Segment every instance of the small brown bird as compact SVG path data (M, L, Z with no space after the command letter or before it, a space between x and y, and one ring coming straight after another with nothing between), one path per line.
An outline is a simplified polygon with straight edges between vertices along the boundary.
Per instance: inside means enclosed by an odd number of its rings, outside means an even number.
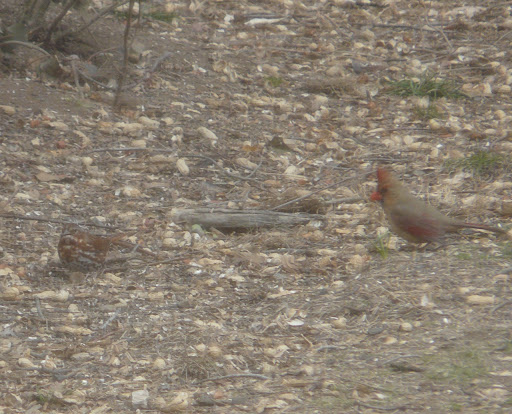
M123 234L112 236L101 236L88 233L75 226L70 225L66 225L63 229L58 246L58 253L62 264L71 269L85 272L100 268L104 265L111 244L116 242L126 236Z
M411 242L420 243L436 241L446 234L456 232L462 228L472 228L490 231L497 233L506 233L506 231L500 228L480 224L466 223L457 219L451 218L443 214L435 208L418 199L411 194L407 188L403 186L391 172L383 168L378 168L377 172L378 186L376 191L369 197L374 201L380 201L392 231L401 237Z

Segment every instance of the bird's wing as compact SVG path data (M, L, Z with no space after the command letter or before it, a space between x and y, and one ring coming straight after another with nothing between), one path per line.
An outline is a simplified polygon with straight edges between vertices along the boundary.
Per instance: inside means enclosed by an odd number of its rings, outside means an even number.
M393 209L389 212L391 221L394 223L395 227L403 233L407 233L412 237L409 237L421 241L434 241L443 235L443 229L438 218L432 216L432 215L428 210L421 213L421 210L424 210L424 206L420 206L416 209L414 205L405 206L395 205Z

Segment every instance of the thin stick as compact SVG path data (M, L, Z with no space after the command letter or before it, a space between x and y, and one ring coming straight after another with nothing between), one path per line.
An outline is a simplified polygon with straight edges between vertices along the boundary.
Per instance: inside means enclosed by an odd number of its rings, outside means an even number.
M128 13L124 35L123 68L119 75L118 86L115 96L113 107L116 109L118 108L122 90L126 77L127 68L128 62L128 56L129 38L129 34L131 26L132 15L133 15L134 0L130 0L129 5Z
M145 264L147 266L153 266L162 264L166 264L175 262L191 256L190 254L183 254L181 255L179 254L171 258Z
M155 72L159 65L165 60L171 57L172 55L172 53L171 52L167 52L157 59L149 71L149 73L151 73Z
M118 308L114 314L108 320L99 328L105 330L111 322L120 314L121 310L121 309Z
M74 60L72 60L71 63L75 84L75 86L78 92L80 99L83 99L84 97L83 91L80 85L79 80L79 73Z
M0 46L10 44L14 44L23 46L34 49L46 55L47 56L51 56L48 52L41 48L31 43L20 41L13 40L10 40L6 41L0 42Z
M407 405L403 405L390 407L383 407L375 406L363 403L359 401L357 401L356 404L364 407L376 410L385 411L391 411L402 410L407 407Z
M354 177L350 177L336 182L330 185L326 186L314 191L307 194L303 196L289 201L274 207L269 210L271 211L276 210L285 206L289 205L307 198L313 195L321 192L331 188L339 186L339 185L348 181L354 180ZM373 172L369 172L365 174L360 178L366 177L371 174Z
M129 0L124 0L126 1L116 2L110 6L104 9L96 16L92 19L88 23L81 27L76 30L69 30L65 32L57 37L56 36L55 42L58 42L60 39L70 35L71 34L77 34L84 30L88 28L103 16L111 11L117 7L121 6L127 3L128 3Z
M37 296L35 299L36 307L38 314L41 318L46 320L46 319L42 312L40 304L40 300Z
M324 351L339 350L346 349L343 347L331 345L325 345L320 347L315 351L317 352Z
M150 151L167 152L171 153L172 152L176 152L172 150L156 150L144 148L136 147L137 148L129 147L122 147L124 148L118 147L120 148L100 148L88 151L87 154L99 152L119 151L120 152Z
M244 373L242 374L234 374L228 375L209 378L198 382L200 383L225 379L239 378L243 378L245 377L249 378L253 378L265 380L270 380L271 378L260 374Z
M442 29L439 29L429 25L426 26L433 28L432 29L435 31L439 33L441 33L448 45L450 49L450 51L453 51L454 49L452 44Z
M134 249L132 250L132 254L133 253L137 251L143 254L151 256L154 258L159 258L158 254L155 253L146 248L139 245L135 243L133 243L123 240L116 240L111 243L117 246Z
M512 304L512 301L506 301L494 307L491 311L491 313L493 313L505 306Z
M50 42L52 33L53 33L59 23L64 17L71 8L78 0L69 0L67 4L63 7L62 11L59 14L53 21L48 29L46 36L43 43L47 44Z
M102 83L90 77L83 72L77 69L77 70L80 75L81 76L87 80L96 84L100 86L105 89L110 90L116 90L116 88Z

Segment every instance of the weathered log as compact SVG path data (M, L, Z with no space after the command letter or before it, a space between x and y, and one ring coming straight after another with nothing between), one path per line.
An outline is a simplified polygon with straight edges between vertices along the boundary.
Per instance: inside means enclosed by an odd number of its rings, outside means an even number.
M305 224L312 220L324 219L322 215L306 214L295 214L264 210L241 210L219 209L199 208L197 209L174 209L171 214L172 219L176 222L186 222L190 224L198 224L205 228L213 227L219 229L245 229L263 227L275 227L292 226Z

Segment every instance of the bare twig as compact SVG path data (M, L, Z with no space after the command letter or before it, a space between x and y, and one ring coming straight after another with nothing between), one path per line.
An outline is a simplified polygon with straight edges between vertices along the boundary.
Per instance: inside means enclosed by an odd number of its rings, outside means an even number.
M343 347L332 345L325 345L320 347L315 351L317 352L324 351L339 350L346 349Z
M35 297L36 308L38 313L38 314L41 318L42 319L47 320L42 312L42 310L40 304L40 299L37 297Z
M82 26L75 30L69 30L63 33L54 39L56 43L61 39L70 35L71 34L77 34L87 29L88 28L103 16L118 7L127 3L130 0L125 0L120 2L115 2L110 6L104 9L96 16L83 26Z
M14 40L10 40L6 41L0 42L0 46L10 44L14 44L24 46L30 48L31 48L40 52L47 56L51 56L48 52L41 48L31 43L27 42L20 41Z
M388 407L383 407L375 406L360 402L361 401L358 401L355 403L366 408L383 411L389 411L402 410L406 408L407 406L408 405L403 405Z
M81 71L77 69L78 73L85 79L98 85L105 89L110 90L116 90L116 88L102 83L90 77Z
M105 322L100 328L101 329L106 329L111 322L115 319L116 319L119 314L120 314L121 310L121 309L118 308L114 314L106 321Z
M157 59L149 71L149 73L151 73L155 72L159 65L165 60L171 57L172 55L172 53L171 52L167 52Z
M47 44L50 42L52 33L54 32L57 26L71 8L78 0L69 0L67 4L64 5L61 11L56 17L50 25L50 27L48 28L46 36L43 43Z
M61 381L74 375L76 375L76 373L70 369L53 369L47 368L43 366L44 367L38 367L20 368L20 370L25 371L37 371L53 375L58 381Z
M506 301L494 307L491 311L491 313L493 313L505 306L510 305L512 304L512 300L508 301Z
M155 253L146 248L143 247L137 244L132 243L125 240L117 240L113 242L114 245L127 248L131 248L133 253L137 251L141 253L141 254L148 255L154 258L159 258L158 254Z
M495 43L495 44L502 40L506 37L508 37L511 33L512 35L512 30L508 30L510 31L504 32L506 33L499 37L498 39Z
M235 374L227 375L223 376L213 377L199 381L199 383L203 383L204 382L220 380L224 379L241 378L247 377L248 378L252 378L264 380L269 380L272 378L259 374L248 373L245 373L241 374Z
M120 148L100 148L88 151L87 154L101 152L107 152L111 151L122 152L127 152L146 151L154 151L166 153L175 153L175 151L173 150L155 150L146 148L134 147L122 147L124 148L118 147Z
M435 31L439 33L443 36L449 47L450 51L450 52L454 50L452 43L450 41L443 30L430 25L427 25L427 27L429 27L433 29Z
M73 73L74 80L75 82L75 86L78 92L80 99L84 99L84 95L81 86L80 88L79 76L79 72L76 66L76 64L75 60L71 60L71 66Z
M116 109L118 108L122 90L126 77L128 61L129 47L129 34L131 26L131 22L133 14L134 0L130 0L129 3L128 13L126 23L124 34L124 39L123 46L124 44L123 57L123 68L119 74L117 90L115 96L113 107Z

